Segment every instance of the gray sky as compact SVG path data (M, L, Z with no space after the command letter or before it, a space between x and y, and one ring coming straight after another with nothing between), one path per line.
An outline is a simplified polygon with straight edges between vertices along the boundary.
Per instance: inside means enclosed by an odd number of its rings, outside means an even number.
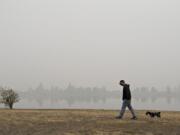
M177 0L153 0L149 1L143 0L127 0L123 1L115 0L26 0L0 0L0 84L4 86L9 86L19 90L23 90L29 87L35 87L40 81L47 86L56 85L64 88L70 82L77 86L105 86L109 89L119 89L117 82L121 79L127 80L134 86L154 86L158 87L168 85L176 85L180 83L180 24L180 2Z

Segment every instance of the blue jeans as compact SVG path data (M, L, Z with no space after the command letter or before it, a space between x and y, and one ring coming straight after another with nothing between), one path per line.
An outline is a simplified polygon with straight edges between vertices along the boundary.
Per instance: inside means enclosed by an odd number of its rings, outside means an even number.
M132 114L133 117L136 117L134 110L131 104L131 100L123 100L123 102L122 107L120 113L120 117L123 117L124 113L126 109L127 106L128 108Z

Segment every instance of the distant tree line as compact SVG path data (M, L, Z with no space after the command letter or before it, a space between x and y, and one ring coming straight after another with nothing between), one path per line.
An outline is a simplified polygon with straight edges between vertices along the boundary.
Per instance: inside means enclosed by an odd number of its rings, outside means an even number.
M70 84L69 84L67 88L63 89L56 87L52 87L49 89L44 88L43 84L40 84L37 88L33 89L32 88L27 91L23 92L20 93L20 96L24 99L31 101L32 101L36 100L40 106L41 105L42 105L44 101L49 101L56 104L59 101L66 101L70 106L75 103L81 103L81 102L85 103L94 102L94 103L101 102L106 102L107 99L120 99L122 95L122 91L120 90L108 90L104 87L94 87L92 88L88 87L82 88L84 87L76 87ZM167 99L167 102L170 103L172 98L174 98L179 99L180 93L180 84L178 87L172 88L168 86L163 90L158 90L158 89L154 87L150 88L146 87L140 87L133 89L132 90L132 94L134 99L141 102L145 102L150 99L154 102L159 98L163 98Z
M54 86L49 89L47 89L42 85L44 84L40 84L34 89L30 89L26 91L22 92L19 91L18 93L13 90L14 89L8 88L4 88L0 87L0 103L3 104L9 108L13 109L14 102L15 103L19 101L19 97L20 95L21 99L25 99L29 101L37 101L37 102L40 106L42 105L44 101L49 101L54 104L57 104L58 101L66 101L68 104L70 106L76 103L88 103L92 102L94 103L101 102L105 103L107 99L120 99L122 95L122 91L120 90L108 90L104 87L76 87L70 84L69 84L67 88L63 89L58 87L54 87ZM157 102L155 101L159 98L165 98L169 104L170 102L171 104L171 100L174 99L180 100L179 98L180 94L180 85L173 88L169 86L162 90L158 90L158 89L154 87L150 88L146 87L138 87L134 89L132 89L132 93L134 100L142 102L146 102L147 100L151 99L152 102Z

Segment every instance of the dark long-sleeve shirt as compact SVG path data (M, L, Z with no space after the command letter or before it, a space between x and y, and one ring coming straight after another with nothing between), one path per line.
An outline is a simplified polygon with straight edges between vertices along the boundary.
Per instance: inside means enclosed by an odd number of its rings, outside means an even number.
M131 100L131 94L130 87L127 83L124 87L123 85L123 100Z

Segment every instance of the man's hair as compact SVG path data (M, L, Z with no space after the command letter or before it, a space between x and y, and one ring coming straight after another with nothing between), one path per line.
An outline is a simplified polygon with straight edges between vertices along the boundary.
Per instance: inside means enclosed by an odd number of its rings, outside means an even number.
M125 81L123 80L121 80L120 83L125 83Z

